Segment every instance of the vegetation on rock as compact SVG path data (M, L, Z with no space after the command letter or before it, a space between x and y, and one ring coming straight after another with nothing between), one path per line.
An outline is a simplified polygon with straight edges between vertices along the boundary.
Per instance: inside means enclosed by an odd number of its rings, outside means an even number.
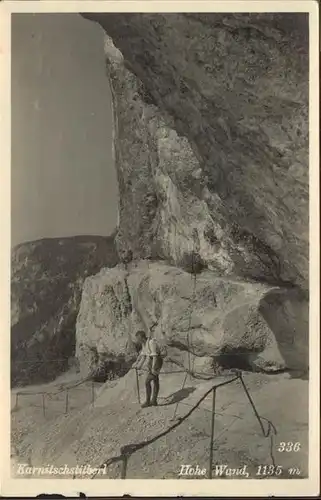
M11 267L11 385L24 385L41 381L50 381L69 367L68 359L74 355L76 338L75 326L81 297L83 281L86 277L96 273L104 266L115 266L118 260L112 237L81 236L77 237L45 239L21 244L13 249Z

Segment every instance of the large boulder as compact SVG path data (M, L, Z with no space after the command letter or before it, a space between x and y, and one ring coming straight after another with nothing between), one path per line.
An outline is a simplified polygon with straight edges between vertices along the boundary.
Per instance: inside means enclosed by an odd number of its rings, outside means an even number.
M106 32L105 41L106 63L112 90L114 113L115 162L118 173L120 197L118 245L120 252L132 254L133 258L165 258L179 266L184 254L196 250L209 267L222 275L232 274L280 285L298 285L308 290L308 164L308 15L304 13L180 13L90 13L83 16L100 24Z
M117 261L113 238L84 236L78 237L45 239L21 244L12 250L11 269L11 380L13 385L21 385L52 380L69 366L68 361L75 353L75 325L79 307L83 282L86 277L97 272L103 267L116 265Z
M306 367L307 360L302 354L302 343L297 344L293 334L293 321L300 329L295 335L302 339L307 337L307 322L296 320L301 311L296 311L297 296L290 297L288 291L262 284L227 278L218 277L212 271L204 270L195 276L181 269L162 263L142 261L130 266L117 266L112 269L102 269L97 275L87 278L84 284L76 329L76 352L83 375L95 374L101 367L102 359L106 361L111 371L122 368L123 372L129 368L136 355L134 336L137 329L142 329L168 345L168 359L184 367L200 373L213 371L215 367L244 367L271 372L280 370ZM301 349L294 364L288 364L287 351ZM286 300L288 309L292 305L292 324L288 322L287 312L281 309ZM279 321L273 321L275 311L268 306L278 303Z

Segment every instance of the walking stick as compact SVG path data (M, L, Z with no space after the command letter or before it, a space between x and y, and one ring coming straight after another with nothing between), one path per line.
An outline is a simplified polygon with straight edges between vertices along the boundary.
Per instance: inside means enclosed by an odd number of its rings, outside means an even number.
M139 382L138 370L136 369L135 368L136 375L136 379L137 393L138 403L140 404L141 402L140 397Z
M46 394L42 393L42 403L43 415L45 418L45 395Z
M65 407L65 414L68 413L69 396L69 392L67 387L66 392Z

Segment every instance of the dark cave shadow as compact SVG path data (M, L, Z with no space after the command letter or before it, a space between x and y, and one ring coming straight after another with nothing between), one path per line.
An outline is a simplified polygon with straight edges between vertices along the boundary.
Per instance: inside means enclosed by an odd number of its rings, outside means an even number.
M165 398L160 398L166 400L166 402L157 405L160 406L166 406L174 404L179 402L188 397L191 393L195 391L195 387L187 387L177 391L169 396Z
M299 290L294 289L281 293L272 291L261 300L259 310L275 337L280 352L286 364L285 372L289 373L291 379L309 380L309 325L308 318L309 302L306 296Z

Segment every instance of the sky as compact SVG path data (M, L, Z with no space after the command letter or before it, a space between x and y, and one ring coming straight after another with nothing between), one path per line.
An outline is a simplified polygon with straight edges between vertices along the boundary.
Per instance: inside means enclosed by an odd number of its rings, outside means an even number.
M82 18L77 14L14 14L12 18L12 60L11 64L12 98L11 130L12 136L11 171L11 245L46 237L60 237L84 234L109 235L117 224L118 189L112 154L112 113L110 88L106 74L103 47L103 32L99 26Z

